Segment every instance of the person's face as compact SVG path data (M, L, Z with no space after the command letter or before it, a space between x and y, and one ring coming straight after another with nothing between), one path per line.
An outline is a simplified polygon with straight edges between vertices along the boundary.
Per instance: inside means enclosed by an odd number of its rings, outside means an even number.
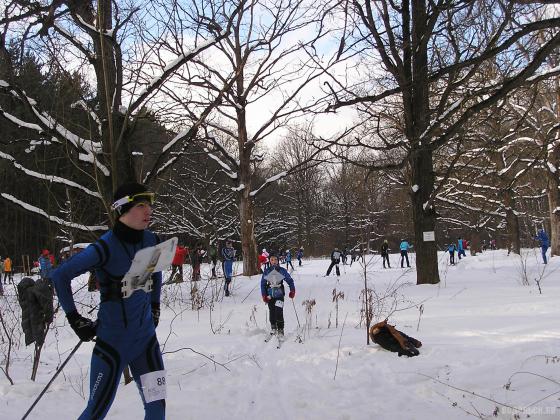
M136 230L143 230L147 228L151 220L151 216L153 211L151 204L147 201L140 201L133 206L130 210L120 217L120 221L129 227Z
M270 256L270 264L273 265L278 265L278 258L276 256L272 256L271 258Z

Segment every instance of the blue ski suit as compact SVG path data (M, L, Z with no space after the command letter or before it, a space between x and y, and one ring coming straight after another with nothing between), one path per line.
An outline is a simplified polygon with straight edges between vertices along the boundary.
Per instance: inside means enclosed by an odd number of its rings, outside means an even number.
M141 376L150 372L162 373L164 366L152 316L151 303L159 304L162 280L161 272L152 274L153 288L151 292L136 289L129 298L122 298L120 293L121 281L129 269L136 252L143 248L156 245L159 241L156 235L148 230L136 231L117 221L117 226L83 251L75 255L53 272L51 278L56 290L60 304L66 313L76 310L71 287L72 279L88 271L94 271L99 282L101 296L98 314L97 337L91 360L90 377L90 395L87 406L78 419L100 419L105 417L114 399L123 370L128 365L140 392L145 412L145 420L165 419L165 400L161 399L147 403L142 392ZM134 231L135 235L129 235L130 231Z
M230 293L229 286L232 280L233 272L233 263L235 259L236 251L233 247L229 247L226 245L222 250L223 264L225 281L224 288L225 295L229 297Z
M260 284L261 294L264 301L268 304L270 324L273 331L278 331L283 334L284 327L283 306L285 294L284 281L288 284L291 293L289 297L293 297L295 293L295 285L292 278L286 269L277 265L272 265L263 272Z
M236 251L233 247L231 248L230 248L226 246L222 250L222 255L224 262L224 275L227 280L227 278L231 279L233 270L233 263L235 259Z
M541 252L544 263L545 264L547 264L547 258L546 254L549 246L549 240L548 236L544 230L545 229L540 229L535 239L536 239L540 242L541 248Z

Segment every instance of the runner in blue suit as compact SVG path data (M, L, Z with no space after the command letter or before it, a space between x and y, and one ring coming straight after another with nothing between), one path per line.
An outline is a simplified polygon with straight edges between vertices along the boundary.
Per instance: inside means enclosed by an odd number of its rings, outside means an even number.
M119 216L113 229L101 237L98 241L74 256L52 273L51 279L56 289L59 301L71 326L82 341L90 341L97 337L91 360L90 379L90 395L87 406L78 419L100 419L105 417L114 399L124 368L128 365L140 391L145 411L145 420L165 419L165 375L162 357L155 331L159 318L160 295L162 280L161 272L152 274L153 288L150 293L139 288L126 298L121 297L121 280L129 269L136 252L143 248L156 245L159 241L156 235L147 229L151 217L154 194L148 192L144 185L133 183L123 185L116 190L113 207ZM72 293L71 280L88 271L94 271L100 287L100 304L96 323L82 316L77 312ZM159 390L154 394L145 395L142 390L148 387Z
M231 282L233 274L233 263L235 259L236 254L236 250L234 249L231 241L227 239L226 245L222 250L222 255L224 263L224 271L225 283L224 288L225 296L229 296L230 294L229 286Z

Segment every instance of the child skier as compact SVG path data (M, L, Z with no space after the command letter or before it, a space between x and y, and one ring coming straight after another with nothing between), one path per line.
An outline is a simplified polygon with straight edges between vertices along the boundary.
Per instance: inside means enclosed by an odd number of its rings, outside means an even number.
M276 255L269 255L270 266L264 272L260 282L262 299L268 305L269 311L269 316L271 327L271 335L277 334L281 338L284 334L284 322L283 311L285 292L283 281L287 281L290 291L288 296L292 299L295 297L295 287L294 282L287 270L279 266L279 261Z

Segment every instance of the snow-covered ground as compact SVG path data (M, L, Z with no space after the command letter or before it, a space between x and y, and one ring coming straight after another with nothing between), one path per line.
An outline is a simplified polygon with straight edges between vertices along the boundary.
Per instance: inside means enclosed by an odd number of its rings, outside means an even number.
M203 309L192 310L189 282L164 287L162 317L157 331L164 353L168 384L167 419L407 419L457 419L477 417L502 418L560 419L560 258L553 258L545 267L537 250L524 250L523 258L498 250L464 258L455 266L447 266L447 254L440 253L441 284L416 286L415 269L382 269L379 255L367 257L367 279L374 292L375 322L386 317L399 329L423 341L418 358L399 357L373 344L367 345L365 327L360 323L362 304L359 294L364 287L364 265L341 266L341 276L323 277L328 266L328 260L307 260L292 273L298 291L293 303L287 299L285 310L287 340L279 350L273 342L263 342L268 330L267 309L260 299L259 277L235 277L231 298L219 297L210 308L210 295L220 288L222 281L202 279L198 286L206 295ZM29 381L33 346L14 349L9 371L16 384L12 386L0 371L0 419L19 419L78 341L59 312L53 330L48 333L36 382ZM33 419L77 419L88 395L88 368L93 343L84 343L28 418ZM135 385L121 383L108 419L143 419L142 405ZM75 299L94 304L97 295L80 290ZM9 295L2 303L2 310L15 303L12 287L8 286ZM345 294L338 302L338 318L332 290ZM316 303L308 314L302 302L314 299ZM397 268L398 255L391 255L391 264ZM75 280L76 290L86 277ZM88 308L78 308L85 315Z

